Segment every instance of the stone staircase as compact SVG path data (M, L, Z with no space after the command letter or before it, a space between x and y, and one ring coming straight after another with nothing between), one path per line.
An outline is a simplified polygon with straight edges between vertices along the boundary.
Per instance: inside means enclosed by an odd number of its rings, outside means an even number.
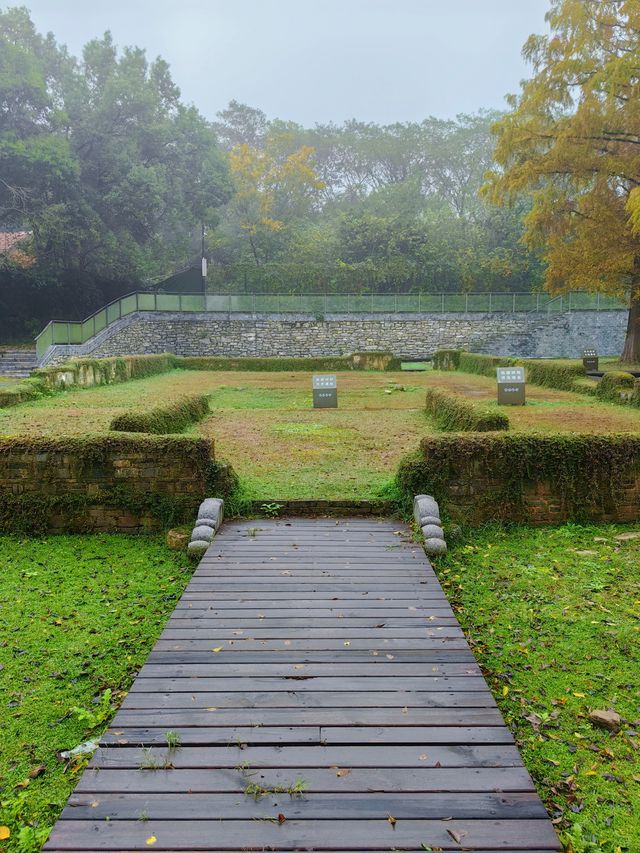
M36 348L8 348L0 348L0 377L7 377L24 378L30 375L31 371L37 367Z

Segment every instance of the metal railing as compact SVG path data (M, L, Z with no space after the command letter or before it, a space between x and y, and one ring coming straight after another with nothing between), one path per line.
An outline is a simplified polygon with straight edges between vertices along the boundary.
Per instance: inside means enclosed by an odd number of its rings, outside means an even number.
M58 344L83 344L120 319L138 311L153 312L207 312L259 314L266 313L296 313L320 316L339 313L356 314L379 313L471 313L560 312L568 310L607 310L625 308L620 301L603 295L574 292L556 298L544 293L457 293L280 295L258 294L168 294L152 292L134 292L117 299L82 321L51 320L36 338L37 359L42 359L49 347Z

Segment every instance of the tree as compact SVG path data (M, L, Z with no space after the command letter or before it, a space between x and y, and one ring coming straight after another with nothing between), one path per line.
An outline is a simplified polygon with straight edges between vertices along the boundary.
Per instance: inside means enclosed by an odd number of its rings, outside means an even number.
M36 308L49 304L45 289L57 295L56 315L70 310L75 317L191 259L193 234L202 224L216 224L216 209L228 201L232 193L226 158L209 123L192 107L185 106L162 58L149 63L143 50L134 47L118 51L109 33L86 44L81 60L74 59L49 36L38 35L25 8L0 12L0 221L4 227L28 229L32 236L28 248L35 262L27 270L31 285L40 287ZM25 275L13 276L10 270L3 278L3 288L24 287Z
M264 149L258 149L246 144L237 145L229 154L230 168L236 191L227 211L229 220L248 241L256 265L272 260L277 248L277 238L286 228L287 224L308 214L318 193L322 190L324 185L316 175L314 167L314 149L309 146L303 146L291 153L282 152L283 141L276 133L268 138Z
M546 265L545 285L552 293L577 288L628 298L629 306L628 330L621 361L640 362L640 78L638 60L640 53L640 0L552 0L547 19L552 33L547 36L531 36L524 47L524 56L533 64L534 76L523 84L521 94L510 98L511 111L494 126L497 139L495 158L502 170L491 172L485 191L497 203L510 203L523 192L532 191L532 206L525 218L524 238L529 246L542 249Z

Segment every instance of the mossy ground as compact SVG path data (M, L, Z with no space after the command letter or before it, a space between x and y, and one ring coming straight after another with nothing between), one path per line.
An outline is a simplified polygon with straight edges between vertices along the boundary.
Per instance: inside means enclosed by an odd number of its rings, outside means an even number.
M570 853L610 853L640 850L640 557L640 537L626 542L615 538L630 529L625 527L567 525L556 528L488 528L472 533L435 567L506 719L515 734L523 759ZM592 709L614 709L623 717L624 725L617 735L593 727L587 717Z
M5 848L11 853L29 853L39 850L86 764L86 760L61 761L56 753L73 748L101 732L149 652L192 573L185 555L168 550L161 537L110 535L84 535L24 539L14 536L0 536L0 696L0 823L12 832Z

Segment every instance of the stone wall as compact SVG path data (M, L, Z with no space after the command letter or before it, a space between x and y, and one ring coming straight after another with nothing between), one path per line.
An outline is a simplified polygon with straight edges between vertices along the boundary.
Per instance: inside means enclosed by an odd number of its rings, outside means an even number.
M278 314L264 315L205 313L137 312L123 318L83 345L59 345L51 347L45 358L48 363L60 362L72 356L91 355L97 357L169 352L179 355L211 355L267 357L306 357L341 355L362 351L388 351L397 356L415 359L430 357L436 349L461 348L471 351L525 357L580 356L584 347L594 347L602 354L616 354L621 351L626 325L626 313L622 311L574 312L553 315L515 313L327 315L324 319L307 315Z
M187 437L135 436L104 436L0 440L0 530L101 531L141 532L160 529L168 524L192 521L212 482L213 462L213 445L209 440Z
M541 525L580 521L603 523L632 523L640 520L640 437L632 435L593 435L487 434L472 433L433 436L423 439L417 452L401 462L397 481L408 499L417 494L434 494L450 521L475 526L494 521Z

